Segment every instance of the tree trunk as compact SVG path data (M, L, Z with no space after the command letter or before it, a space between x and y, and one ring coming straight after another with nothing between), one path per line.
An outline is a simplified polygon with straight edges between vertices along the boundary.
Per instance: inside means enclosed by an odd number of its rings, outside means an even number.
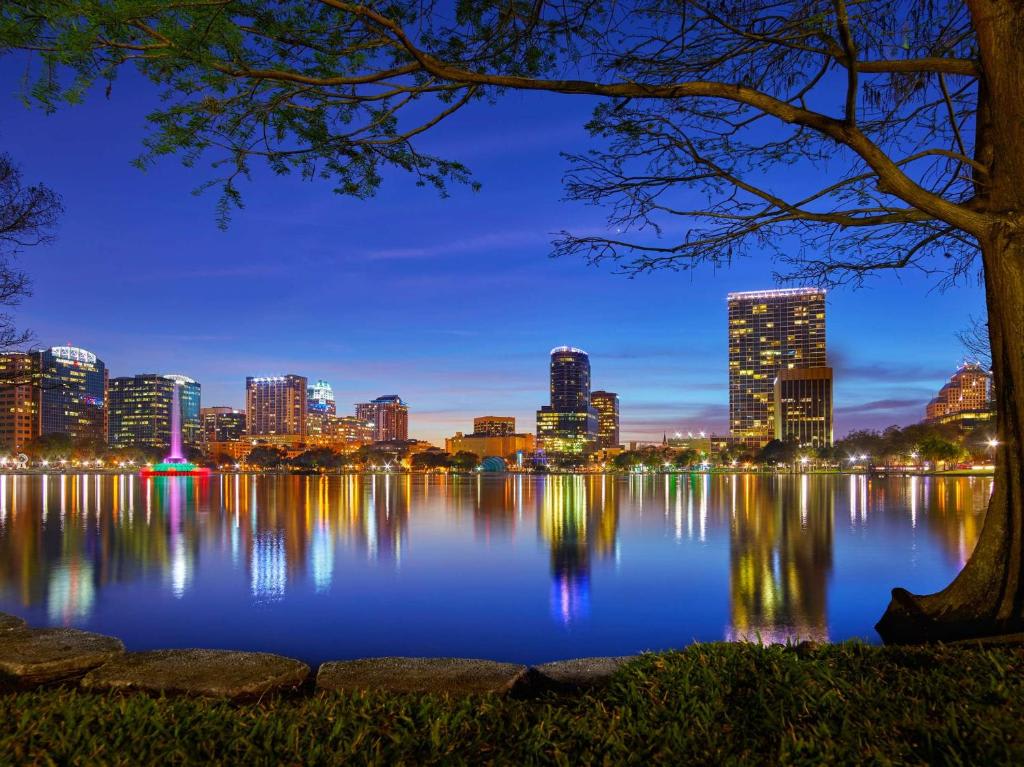
M884 641L893 643L961 639L1024 631L1024 45L1024 7L1016 0L967 0L977 35L983 74L979 90L974 156L989 172L976 175L976 197L1000 221L979 239L984 269L996 406L994 437L998 439L994 489L976 548L963 570L947 588L933 595L915 596L901 588L893 589L891 603L876 627Z

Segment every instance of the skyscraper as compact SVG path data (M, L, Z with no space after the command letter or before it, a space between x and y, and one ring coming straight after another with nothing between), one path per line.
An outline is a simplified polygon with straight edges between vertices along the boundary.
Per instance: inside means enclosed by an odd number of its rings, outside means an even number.
M619 399L617 393L599 390L591 392L591 404L598 414L598 447L603 448L616 448L620 443L619 414Z
M170 428L173 381L161 375L153 373L124 377L114 377L109 380L109 418L108 441L112 447L147 447L165 449L170 445Z
M201 419L203 435L203 440L208 443L213 442L228 442L240 440L247 432L246 413L242 411L226 406L216 406L201 408Z
M729 396L730 428L734 437L749 447L761 447L775 436L774 399L775 380L782 370L798 368L826 368L825 290L813 288L788 289L728 293L729 344Z
M333 390L329 383L323 379L319 379L314 385L308 388L307 403L308 411L324 413L328 415L336 415L336 404Z
M201 437L199 414L200 396L200 385L192 379L181 375L164 375L152 373L125 377L116 377L109 380L109 396L108 441L112 447L151 447L166 450L171 443L171 410L173 398L173 387L179 386L182 440L186 445L197 445Z
M572 347L564 346L553 349L550 354L550 404L537 411L537 437L538 447L546 452L557 455L583 455L591 452L597 447L598 429L598 415L591 405L590 385L591 371L589 357L585 351Z
M775 380L774 403L775 410L774 417L775 439L792 442L802 447L830 447L833 443L833 416L832 369L828 367L798 368L781 370Z
M925 420L930 423L958 423L961 427L969 428L992 419L994 415L992 407L992 374L978 363L965 362L942 387L936 396L926 405Z
M107 403L108 375L104 364L95 354L84 349L68 346L58 346L39 352L40 383L38 391L40 434L65 434L76 440L82 439L105 443L107 438Z
M355 415L358 420L374 424L374 441L408 441L408 407L398 395L385 395L367 403L358 403L355 407Z
M376 406L375 435L377 441L403 441L408 440L408 407L398 395L384 395L373 401Z
M271 435L292 436L302 439L306 434L307 394L307 380L304 376L290 375L266 377L246 377L246 409L248 432L249 436L267 436Z
M39 432L39 399L40 355L21 352L10 352L0 355L0 441L0 450L20 452Z

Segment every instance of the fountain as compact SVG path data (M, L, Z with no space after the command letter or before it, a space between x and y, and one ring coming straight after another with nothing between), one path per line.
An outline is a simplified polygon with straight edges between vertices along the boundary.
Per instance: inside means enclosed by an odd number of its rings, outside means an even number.
M198 466L186 460L183 454L181 431L181 409L179 389L182 384L172 378L172 390L170 436L170 451L164 461L151 466L144 467L141 471L142 477L157 476L209 476L210 469Z

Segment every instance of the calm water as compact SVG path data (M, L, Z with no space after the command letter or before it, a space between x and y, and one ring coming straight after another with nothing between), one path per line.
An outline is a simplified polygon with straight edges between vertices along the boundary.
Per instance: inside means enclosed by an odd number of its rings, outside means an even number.
M314 662L377 655L451 655L534 662L574 656L619 654L681 646L695 640L804 637L837 640L857 636L876 641L873 629L894 584L925 592L941 587L959 570L975 543L992 482L973 478L871 478L854 476L440 477L409 476L371 477L227 476L204 479L73 475L0 477L0 608L39 624L78 626L122 637L130 649L201 646L274 651Z

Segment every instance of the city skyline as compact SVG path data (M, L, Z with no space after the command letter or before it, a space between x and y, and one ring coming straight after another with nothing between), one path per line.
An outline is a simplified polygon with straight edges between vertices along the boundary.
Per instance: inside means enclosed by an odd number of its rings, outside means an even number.
M33 330L40 346L66 344L100 351L114 375L181 369L203 383L203 404L244 407L244 377L290 371L328 380L341 407L396 390L413 408L412 435L441 445L445 436L468 429L473 417L499 408L525 427L547 395L547 350L561 344L580 346L601 362L601 387L618 393L622 402L621 440L656 440L666 427L724 432L728 425L726 293L775 287L770 262L741 258L729 269L623 278L610 267L593 269L576 260L547 258L553 231L603 226L601 211L562 203L560 149L585 138L586 99L561 108L555 125L523 135L516 126L548 117L552 96L519 96L491 108L472 106L460 121L427 138L428 144L468 163L484 185L478 194L459 187L445 200L392 173L374 200L339 198L325 185L286 178L245 186L246 204L224 232L217 230L213 195L191 196L198 177L172 160L160 163L159 175L140 173L128 163L138 152L143 114L156 100L129 72L119 79L109 101L97 99L48 117L17 102L22 62L15 56L0 64L0 82L7 84L0 136L30 182L43 181L63 194L66 210L54 243L25 253L19 263L32 276L34 293L15 311L19 324ZM899 279L882 277L858 292L847 287L828 292L830 361L835 373L835 433L918 421L924 405L964 357L956 333L984 314L984 293L973 281L943 294L925 276L907 272ZM126 126L120 141L110 142L106 126L119 118ZM171 328L167 316L183 317Z

